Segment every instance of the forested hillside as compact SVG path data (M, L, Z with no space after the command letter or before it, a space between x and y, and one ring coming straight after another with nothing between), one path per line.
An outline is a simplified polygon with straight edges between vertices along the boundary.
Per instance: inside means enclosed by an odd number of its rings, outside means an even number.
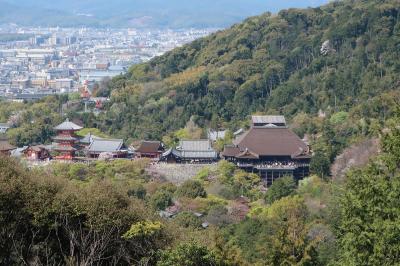
M398 98L400 38L399 4L396 0L372 1L338 1L319 8L282 10L278 15L266 14L248 19L242 23L172 51L147 63L133 66L127 75L114 79L107 89L102 90L98 94L112 94L112 100L107 113L99 117L87 120L91 125L113 134L132 139L159 139L168 133L183 128L191 118L199 127L225 128L236 129L246 121L249 115L257 112L285 114L296 126L300 122L300 133L315 133L316 116L329 118L337 112L346 112L336 115L344 120L336 123L342 127L351 121L344 130L348 136L366 134L389 117L393 99Z

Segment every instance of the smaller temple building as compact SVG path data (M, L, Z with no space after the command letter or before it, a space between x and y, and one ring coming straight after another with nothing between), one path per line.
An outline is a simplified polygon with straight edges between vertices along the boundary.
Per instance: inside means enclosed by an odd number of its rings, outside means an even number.
M161 160L170 163L210 163L214 162L218 160L218 153L212 148L211 141L207 139L202 139L200 140L181 140L178 147L172 148L167 151L161 156Z
M66 119L66 121L59 125L54 128L57 132L57 136L52 139L56 143L53 147L53 149L57 154L54 158L61 160L71 160L75 157L75 153L78 149L77 144L79 141L75 133L83 128L82 127L73 123Z
M122 139L112 139L94 138L87 149L87 154L89 158L105 158L109 159L114 158L127 158L128 156L128 149L126 148Z
M164 144L160 141L142 141L139 147L135 151L136 157L139 158L146 158L159 159L164 152L165 152L165 148Z
M42 145L36 145L34 146L30 146L23 150L23 153L26 159L29 160L35 161L40 160L45 160L51 158L50 153L46 146Z
M15 149L17 148L12 145L6 140L1 140L0 138L0 155L6 156L10 156L12 151Z
M309 167L311 156L311 152L307 144L301 140L298 136L287 127L284 118L275 116L271 117L267 116L263 117L258 116L252 119L252 125L250 129L234 141L233 145L225 146L224 150L221 156L225 159L235 164L239 167L247 171L259 174L269 187L277 178L285 176L292 176L297 181L309 175Z

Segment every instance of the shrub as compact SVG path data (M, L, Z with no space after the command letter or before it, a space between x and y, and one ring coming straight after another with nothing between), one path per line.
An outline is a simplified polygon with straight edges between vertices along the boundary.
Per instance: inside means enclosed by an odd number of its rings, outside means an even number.
M151 196L150 202L152 207L157 210L165 210L165 208L172 205L172 201L173 195L171 192L164 190L158 190L156 193Z
M128 196L133 197L135 197L139 199L145 199L146 195L146 190L143 185L144 184L134 184L133 186L132 184L128 191Z
M201 246L195 243L190 243L188 244L181 244L174 249L165 251L161 253L161 257L157 264L159 266L187 266L210 265L220 265L217 260L215 255L209 250L205 246Z
M201 220L192 213L190 212L182 212L178 214L175 219L176 223L180 225L181 226L188 228L199 228L201 225Z
M189 180L187 181L186 181L179 187L177 191L177 195L181 197L185 197L192 198L201 197L205 198L207 195L207 194L203 186L199 181L193 180Z

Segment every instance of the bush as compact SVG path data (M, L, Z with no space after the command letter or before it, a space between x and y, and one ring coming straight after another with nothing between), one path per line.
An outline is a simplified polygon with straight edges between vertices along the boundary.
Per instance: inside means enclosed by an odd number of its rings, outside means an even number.
M343 123L348 120L349 114L347 112L341 111L342 112L338 112L332 115L329 121L330 121L331 124L335 125L339 125L339 124Z
M143 185L144 184L133 184L129 189L127 193L128 193L128 196L133 197L135 197L139 199L145 199L146 195L146 190Z
M172 201L173 195L171 192L164 190L158 190L156 193L151 196L150 202L152 207L156 210L165 210L167 207L172 205Z
M233 188L229 186L224 186L226 187L221 188L220 192L219 190L219 195L223 197L224 199L231 200L235 199L235 196L236 198L238 193L235 193L234 189Z
M157 264L159 266L187 266L210 265L220 265L217 260L215 255L209 250L204 246L200 246L194 242L189 244L181 244L173 250L168 250L161 253L161 257Z
M227 225L233 222L232 218L228 213L228 212L227 208L221 205L217 205L212 207L211 208L206 218L206 221L212 225L221 226Z
M182 212L178 214L174 220L176 221L176 223L183 227L189 228L198 228L200 227L202 223L201 220L192 213L190 212Z
M199 181L193 180L190 180L186 181L178 188L177 193L178 196L183 197L193 198L200 197L204 198L208 195L207 194L203 186Z
M267 203L271 204L277 200L278 200L284 197L291 195L295 192L297 186L295 181L294 181L293 177L289 176L285 177L283 177L278 179L274 181L270 188L268 190L266 195L266 199Z

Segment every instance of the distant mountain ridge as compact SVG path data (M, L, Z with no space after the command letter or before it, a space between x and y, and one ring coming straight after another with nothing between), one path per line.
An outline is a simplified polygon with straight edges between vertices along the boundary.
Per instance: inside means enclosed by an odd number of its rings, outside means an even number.
M145 1L121 0L110 1L106 0L87 0L83 1L71 0L50 1L46 0L0 0L1 9L0 14L0 23L14 23L24 25L53 26L99 26L132 27L166 27L173 28L196 27L225 27L238 22L247 17L263 13L267 11L276 12L283 8L315 6L328 2L328 0L305 0L301 1L287 0L280 1L250 0L206 0L198 1L190 0L186 1L178 0L149 0Z

